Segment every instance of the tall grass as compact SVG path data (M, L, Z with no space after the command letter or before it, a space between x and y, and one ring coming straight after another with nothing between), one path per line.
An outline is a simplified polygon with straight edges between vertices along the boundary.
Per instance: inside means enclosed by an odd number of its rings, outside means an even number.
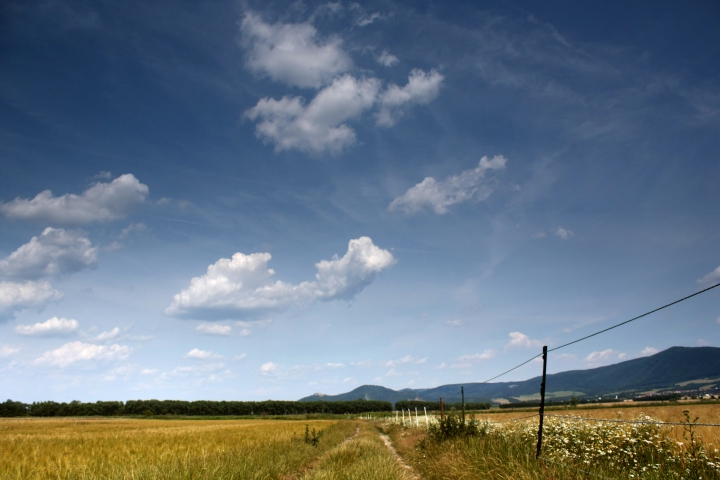
M354 432L358 422L348 421L202 421L181 421L106 419L9 419L0 421L0 444L2 448L0 459L0 479L109 479L260 479L291 478L310 468L312 462L339 445ZM316 446L306 443L303 439L306 426L325 432Z
M553 418L546 419L544 435L543 461L536 460L537 420L504 423L475 422L468 427L459 428L455 418L431 425L429 431L417 429L405 429L397 425L386 425L400 452L429 479L501 478L526 479L555 478L585 478L589 473L611 478L684 479L720 479L720 452L711 443L704 443L695 433L696 428L692 426L693 418L687 414L684 441L679 442L670 437L670 428L658 425L598 422ZM653 418L641 415L639 420L649 421Z

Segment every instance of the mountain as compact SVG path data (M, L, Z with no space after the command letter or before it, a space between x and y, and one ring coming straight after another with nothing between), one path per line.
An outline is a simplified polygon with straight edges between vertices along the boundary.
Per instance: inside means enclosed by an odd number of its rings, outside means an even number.
M546 395L550 398L566 398L573 394L580 396L594 396L678 388L678 384L700 379L720 379L720 348L710 347L672 347L654 355L630 360L607 366L584 370L576 370L547 375ZM317 394L300 399L300 401L333 401L365 399L390 401L394 403L400 400L414 400L437 401L441 396L448 402L460 401L460 387L464 385L466 402L479 402L502 398L526 400L539 396L541 376L524 381L512 382L453 384L424 389L405 389L397 391L380 386L364 385L344 394L334 395ZM707 380L696 385L715 383Z

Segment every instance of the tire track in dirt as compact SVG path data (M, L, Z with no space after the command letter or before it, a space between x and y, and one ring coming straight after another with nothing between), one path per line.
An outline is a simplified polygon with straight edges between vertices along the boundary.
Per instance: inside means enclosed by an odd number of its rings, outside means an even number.
M417 473L414 468L407 464L398 453L392 443L390 439L387 434L380 433L380 437L381 437L386 446L394 457L399 465L403 468L412 480L422 480L422 476Z

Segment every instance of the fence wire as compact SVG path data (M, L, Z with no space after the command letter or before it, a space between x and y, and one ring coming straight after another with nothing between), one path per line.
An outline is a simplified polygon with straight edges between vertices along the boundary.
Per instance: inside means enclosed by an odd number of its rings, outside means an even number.
M720 424L702 423L680 422L669 422L657 421L635 420L613 419L605 419L589 417L549 414L545 414L544 417L549 417L564 418L595 421L618 423L639 424L669 425L674 426L697 426L716 427L720 427Z

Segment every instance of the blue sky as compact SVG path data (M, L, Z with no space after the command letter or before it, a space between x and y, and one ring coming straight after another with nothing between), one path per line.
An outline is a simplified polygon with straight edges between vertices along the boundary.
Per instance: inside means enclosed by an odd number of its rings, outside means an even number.
M720 6L715 2L607 2L589 7L573 2L175 2L61 2L8 2L0 26L0 376L5 397L24 401L159 398L190 399L295 399L317 392L340 393L364 384L417 388L483 380L538 353L543 345L556 346L720 282L720 60ZM604 365L676 346L720 345L720 294L710 292L668 310L558 352L548 360L551 372ZM509 381L539 375L539 365L533 362L507 376Z

